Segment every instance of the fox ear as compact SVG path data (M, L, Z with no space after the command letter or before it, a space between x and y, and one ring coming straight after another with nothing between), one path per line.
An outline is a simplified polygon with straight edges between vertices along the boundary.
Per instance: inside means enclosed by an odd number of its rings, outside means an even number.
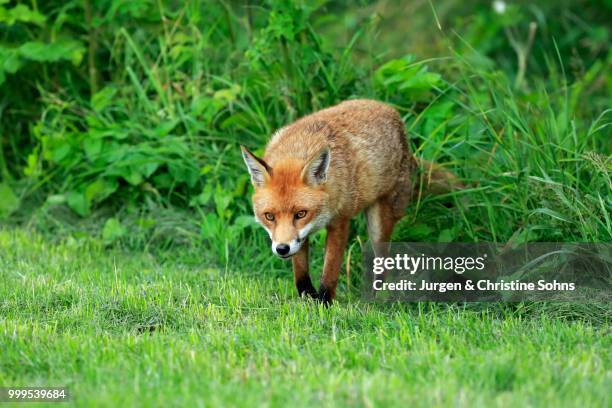
M330 160L330 149L328 145L322 149L307 163L302 172L302 177L305 182L313 186L321 184L326 181Z
M271 168L269 167L263 159L257 157L245 147L241 145L242 156L246 164L248 170L251 177L252 184L256 187L262 187L268 177L270 177Z

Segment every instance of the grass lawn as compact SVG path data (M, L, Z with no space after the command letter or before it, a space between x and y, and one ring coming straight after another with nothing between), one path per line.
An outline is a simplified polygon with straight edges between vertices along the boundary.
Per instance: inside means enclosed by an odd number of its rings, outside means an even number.
M55 244L22 230L0 229L0 386L67 385L73 395L71 404L82 406L168 405L197 406L324 406L341 405L374 406L609 406L612 383L609 315L591 314L597 318L556 318L532 306L418 304L388 305L363 303L357 296L342 293L338 302L330 309L296 298L289 269L283 278L253 271L222 271L198 267L198 258L178 251L168 260L143 253L127 253L106 249L92 240L68 240Z

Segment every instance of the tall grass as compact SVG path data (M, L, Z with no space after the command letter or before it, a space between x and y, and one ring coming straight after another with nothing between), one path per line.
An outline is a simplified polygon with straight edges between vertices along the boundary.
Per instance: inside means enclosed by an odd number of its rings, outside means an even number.
M596 118L582 117L577 106L578 101L588 99L585 89L593 85L597 71L570 86L563 82L535 80L535 90L526 94L520 94L513 90L510 79L498 72L481 71L457 56L454 63L461 74L460 79L443 90L438 99L408 123L417 144L416 151L430 159L450 162L470 187L454 195L455 210L439 209L438 222L447 222L451 229L439 232L438 239L527 242L532 241L610 241L612 234L610 227L610 142L606 136L611 116L609 110L602 111ZM434 111L432 124L427 116L427 110ZM456 213L451 220L442 213ZM445 115L436 115L438 110L443 110ZM403 239L411 238L409 230Z

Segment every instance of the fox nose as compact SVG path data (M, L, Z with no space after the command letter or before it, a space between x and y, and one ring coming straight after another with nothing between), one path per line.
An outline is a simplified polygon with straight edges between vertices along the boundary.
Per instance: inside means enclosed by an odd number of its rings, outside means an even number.
M276 251L279 255L283 256L288 254L290 250L290 246L286 244L278 244L276 247Z

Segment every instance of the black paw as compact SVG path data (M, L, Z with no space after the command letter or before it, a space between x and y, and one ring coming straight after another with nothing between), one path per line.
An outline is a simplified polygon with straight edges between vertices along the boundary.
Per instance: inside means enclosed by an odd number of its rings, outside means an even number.
M318 295L318 299L324 306L329 307L332 303L333 299L333 295L332 291L326 288L325 286L321 285Z
M296 282L296 286L298 293L301 297L305 297L307 296L313 298L317 298L317 293L309 277L308 278L304 278Z

